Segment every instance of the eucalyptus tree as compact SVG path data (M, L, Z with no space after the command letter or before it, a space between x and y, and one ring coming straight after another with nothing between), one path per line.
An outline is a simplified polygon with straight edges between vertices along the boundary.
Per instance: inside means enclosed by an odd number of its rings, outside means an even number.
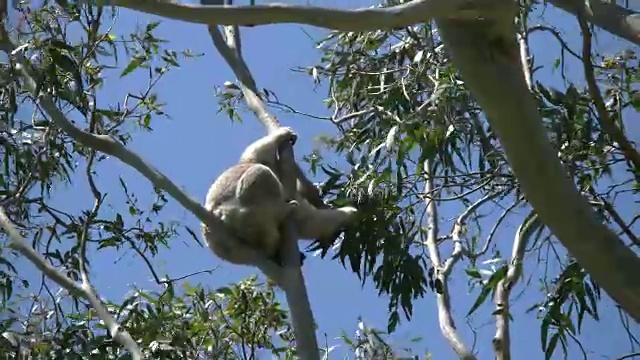
M219 6L200 7L165 1L110 1L111 5L209 26L212 41L239 79L220 94L222 107L234 118L237 101L245 102L269 130L279 125L265 105L289 107L278 102L271 91L260 91L243 59L239 27L215 25L254 25L294 22L337 30L321 42L322 64L304 69L317 81L328 83L327 102L340 135L326 141L328 149L346 159L338 168L324 163L320 152L306 157L312 170L322 171L328 179L320 188L331 205L355 201L363 214L361 222L345 232L334 254L364 281L372 281L378 290L389 295L389 332L405 317L410 319L417 298L435 295L442 334L461 359L476 359L474 348L455 326L449 283L453 273L463 267L477 298L468 315L476 311L492 296L496 328L493 344L497 358L510 359L510 292L526 273L525 254L541 254L558 240L569 252L558 260L562 267L543 286L543 298L531 307L540 310L543 351L550 357L560 344L565 351L588 314L597 320L601 286L636 322L640 317L640 264L634 227L637 216L620 211L625 201L635 201L640 157L625 127L631 109L637 109L637 57L628 50L612 56L598 56L592 48L592 24L638 45L637 14L612 2L550 1L546 4L492 0L458 1L419 0L360 10L342 10L295 5ZM188 285L185 295L175 295L177 280L159 275L149 266L160 291L138 290L119 305L101 299L91 285L87 247L133 250L142 260L154 255L180 232L197 236L193 230L158 219L170 197L205 223L209 216L200 204L127 146L135 133L124 126L136 123L136 131L150 130L152 118L166 115L153 86L180 61L194 56L191 52L170 50L154 33L158 22L118 40L104 23L114 14L109 7L60 2L35 9L19 8L20 19L0 35L2 49L10 59L2 66L3 136L2 225L15 249L71 294L69 298L50 290L46 281L26 316L20 308L28 300L13 295L22 284L9 248L2 252L5 328L14 330L19 323L26 331L5 333L4 348L15 356L25 350L48 356L92 353L96 358L233 356L249 358L261 349L291 358L294 336L297 355L309 360L320 356L301 270L293 264L298 253L294 241L288 241L282 287L287 296L292 324L269 292L259 292L251 281L212 292ZM108 154L133 168L153 183L154 203L147 209L119 178L125 202L115 205L127 212L113 214L95 176ZM563 49L555 67L563 66L564 56L577 58L587 86L551 87L535 75L541 65L527 43L531 35L549 32ZM528 24L544 6L556 7L575 15L582 33L582 44L566 44L560 32L549 26ZM121 77L148 74L148 86L113 107L98 100L108 72ZM53 206L50 199L58 184L75 184L79 176L85 177L94 207L73 213ZM325 206L289 152L287 160L295 177L304 185L304 195L318 206ZM505 221L520 222L504 257L505 243L496 240ZM364 330L365 352L389 355L388 347ZM127 64L115 69L104 59L120 60L124 52ZM81 29L81 41L69 38L70 28ZM486 213L498 214L485 222Z

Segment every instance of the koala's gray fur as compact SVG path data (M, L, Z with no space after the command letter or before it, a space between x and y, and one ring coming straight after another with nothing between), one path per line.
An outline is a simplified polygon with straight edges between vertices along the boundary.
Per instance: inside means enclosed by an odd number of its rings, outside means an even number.
M347 223L357 211L354 207L345 207L337 209L317 209L298 193L295 199L286 199L284 190L278 175L278 150L284 142L296 142L297 136L291 128L281 127L276 131L252 143L243 153L238 164L228 169L219 176L210 187L205 200L205 208L213 213L218 222L213 226L202 225L203 235L213 253L222 259L235 264L255 265L258 257L277 259L283 238L280 230L285 220L291 219L295 226L297 236L302 239L314 239L330 236Z

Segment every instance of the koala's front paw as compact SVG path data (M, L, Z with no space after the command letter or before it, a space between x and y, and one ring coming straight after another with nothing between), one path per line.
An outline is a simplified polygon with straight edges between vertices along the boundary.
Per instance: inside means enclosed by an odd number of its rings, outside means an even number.
M297 139L297 133L290 127L279 127L275 134L278 138L280 143L284 143L286 141L290 142L292 146L296 143Z

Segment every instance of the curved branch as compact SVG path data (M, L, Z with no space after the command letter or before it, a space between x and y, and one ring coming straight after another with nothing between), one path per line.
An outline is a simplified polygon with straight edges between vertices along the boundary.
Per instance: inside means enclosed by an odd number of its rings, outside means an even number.
M382 29L391 29L429 21L438 16L476 16L478 8L498 13L504 12L506 0L475 0L472 8L467 0L414 0L403 4L385 8L364 8L352 10L333 9L320 7L277 4L240 6L216 5L207 6L184 4L178 4L164 0L99 0L90 2L103 6L113 5L173 19L202 24L237 25L263 25L281 23L295 23L345 31L364 31ZM84 0L80 3L88 3L88 0Z
M290 221L283 225L284 234L283 257L285 267L281 271L281 275L279 283L285 293L291 316L298 354L303 354L303 359L314 360L319 360L318 345L315 334L314 321L306 288L300 265L300 254L295 227ZM256 93L256 84L247 66L242 57L240 37L237 26L225 26L226 39L224 39L216 26L208 26L209 32L214 44L233 70L240 82L240 86L248 106L269 131L273 131L280 127L279 121L267 111L263 103ZM278 150L279 158L279 176L289 200L296 197L298 177L307 180L296 162L292 145L288 144ZM313 187L318 197L317 189Z
M500 140L507 158L531 205L540 218L585 270L589 272L603 289L636 321L640 321L640 260L614 233L597 219L588 202L579 194L553 149L542 126L543 121L532 95L528 90L524 77L511 16L474 21L441 19L435 20L444 42L466 84L486 113L488 121Z

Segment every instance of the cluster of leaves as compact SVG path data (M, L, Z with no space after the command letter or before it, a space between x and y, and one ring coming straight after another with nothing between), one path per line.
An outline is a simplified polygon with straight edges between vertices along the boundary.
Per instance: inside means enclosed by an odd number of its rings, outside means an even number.
M455 196L484 184L487 191L499 191L506 195L515 189L513 178L506 167L504 158L486 127L472 125L481 123L481 113L463 86L432 28L428 24L391 32L351 33L334 33L320 43L325 64L310 68L317 80L327 77L332 95L327 104L338 109L337 114L358 114L333 117L343 136L329 143L334 151L344 155L350 168L346 172L323 164L320 169L330 177L323 185L323 189L337 205L351 198L363 213L361 223L346 232L336 257L349 260L352 269L364 280L370 276L381 293L390 294L390 315L389 330L394 329L399 320L397 311L400 306L407 317L411 316L413 299L424 296L427 286L427 264L424 257L425 230L423 226L426 197L433 194L424 194L425 164L436 170L438 187Z
M274 289L261 287L255 282L255 278L250 278L232 286L210 291L183 282L179 292L174 283L166 281L163 291L159 293L139 290L129 296L120 304L109 304L109 309L145 351L147 357L155 359L195 359L202 358L231 359L251 359L266 351L284 359L292 358L290 343L293 337L286 312L275 299ZM126 359L131 357L112 339L91 308L77 303L67 310L59 306L51 307L51 300L35 297L33 311L28 318L13 318L2 321L3 336L0 342L0 351L11 358L22 352L37 358L83 358L88 354L93 359ZM5 330L18 323L27 330L20 333ZM57 297L58 302L64 299Z

